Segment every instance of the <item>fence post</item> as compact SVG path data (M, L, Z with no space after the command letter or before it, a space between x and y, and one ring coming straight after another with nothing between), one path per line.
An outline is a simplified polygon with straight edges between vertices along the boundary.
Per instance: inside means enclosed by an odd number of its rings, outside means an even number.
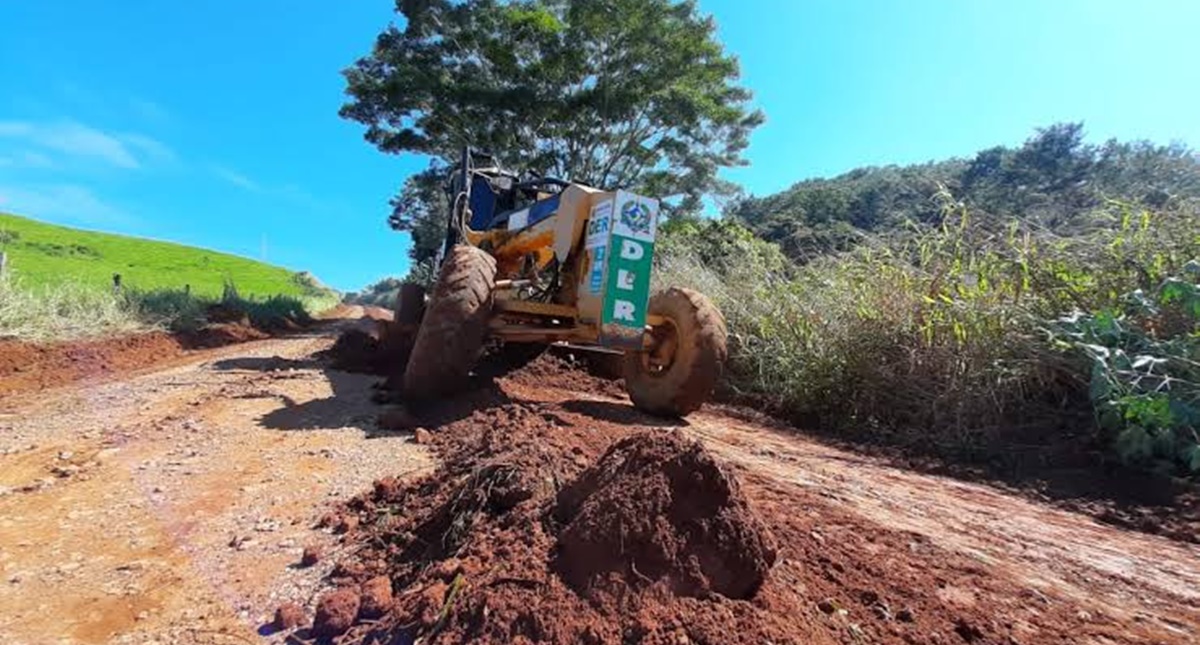
M0 251L0 276L4 275L7 268L7 253L4 251Z

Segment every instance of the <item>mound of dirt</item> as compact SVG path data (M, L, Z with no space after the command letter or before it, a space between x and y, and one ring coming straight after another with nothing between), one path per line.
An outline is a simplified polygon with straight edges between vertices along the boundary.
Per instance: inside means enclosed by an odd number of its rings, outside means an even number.
M362 614L342 638L367 642L430 642L681 643L755 643L801 638L814 643L829 642L808 616L766 610L753 595L775 556L770 537L743 500L737 482L703 450L673 434L631 426L596 427L585 417L554 405L476 400L480 408L466 416L432 421L431 445L443 461L433 474L417 480L384 479L338 511L361 520L358 529L342 538L354 545L352 559L338 564L331 580L361 598L362 607L390 607L383 617L371 620ZM646 511L645 528L626 532L631 559L620 554L620 533L615 526L603 526L592 541L584 535L594 523L619 522L639 508ZM633 501L613 516L599 509L607 496L628 495ZM383 575L395 591L390 604L365 597L384 590ZM590 558L603 564L597 576L583 564Z
M134 370L146 368L183 356L190 350L207 349L268 338L269 334L252 326L247 322L246 321L211 323L194 330L175 333L159 332L139 333L112 337L45 343L28 342L11 339L0 339L0 394L38 390L96 378L115 378Z
M559 493L554 515L566 524L560 534L556 567L572 587L590 598L613 587L663 582L673 594L702 597L714 592L732 598L750 598L759 589L776 558L775 543L764 525L750 510L734 478L722 469L698 442L686 439L678 432L662 431L633 435L613 445L592 467Z
M921 523L889 528L854 505L856 490L827 487L859 465L813 454L800 459L772 451L766 436L742 435L741 423L726 415L718 432L704 415L691 426L665 426L618 403L571 397L570 386L552 376L526 386L527 373L520 372L439 403L419 415L431 447L442 460L437 470L422 479L386 478L331 513L326 525L358 524L340 537L346 558L336 563L329 581L345 590L345 616L358 597L355 620L336 642L389 643L619 643L728 645L734 643L935 643L1192 642L1172 625L1131 621L1122 601L1110 605L1103 598L1127 597L1124 591L1035 585L1007 559L993 565L981 560L975 547L943 548L921 528L940 514L927 516L924 497L889 496L887 487L904 475L890 473L869 499L888 505L915 504ZM983 534L982 551L992 557L999 538L1027 550L1022 536L1003 537L967 520L947 536ZM1045 565L1056 560L1041 545L1022 559L1031 566L1076 576L1078 564ZM706 448L738 466L715 460L672 432L704 438ZM537 369L556 370L563 363L542 361ZM850 477L846 486L864 485Z
M623 399L626 395L622 381L609 378L609 374L603 370L593 370L593 363L585 357L591 352L579 352L579 356L553 347L551 352L545 353L520 370L508 375L506 379L516 384L531 387L542 387L551 382L561 389L599 394ZM611 364L616 360L610 355L601 355L594 360L599 364Z
M214 323L206 325L187 335L192 347L197 348L213 348L238 343L269 338L269 334L249 325L238 322Z

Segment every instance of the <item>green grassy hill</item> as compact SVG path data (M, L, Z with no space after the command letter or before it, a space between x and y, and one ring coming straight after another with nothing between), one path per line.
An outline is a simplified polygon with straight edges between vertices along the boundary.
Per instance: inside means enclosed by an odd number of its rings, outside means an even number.
M306 298L319 297L322 291L307 274L298 274L284 268L237 256L199 248L120 235L86 231L50 224L0 212L0 248L8 252L10 269L25 287L54 286L68 281L107 289L112 283L112 274L120 273L125 287L138 290L180 289L189 284L193 295L219 298L226 280L232 280L241 295L255 297L282 295Z

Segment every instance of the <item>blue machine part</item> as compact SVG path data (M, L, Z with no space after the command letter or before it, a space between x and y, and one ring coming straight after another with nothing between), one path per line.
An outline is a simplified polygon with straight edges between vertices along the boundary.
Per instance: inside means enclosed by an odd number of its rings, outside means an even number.
M474 230L483 230L489 227L496 210L496 194L488 180L483 177L476 176L472 178L469 204L471 211L470 228Z
M530 208L530 212L528 225L533 225L554 215L558 209L560 201L560 195L556 194L552 196L534 203Z
M560 200L560 196L556 194L548 198L538 201L527 207L497 214L487 228L492 229L504 227L514 213L528 210L528 214L523 223L519 225L518 229L531 226L550 217L557 212ZM471 228L476 228L473 223Z

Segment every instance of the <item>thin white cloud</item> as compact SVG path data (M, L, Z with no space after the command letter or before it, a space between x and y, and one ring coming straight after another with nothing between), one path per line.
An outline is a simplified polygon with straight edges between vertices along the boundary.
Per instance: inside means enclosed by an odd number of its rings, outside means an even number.
M109 226L131 222L133 218L125 211L101 198L85 186L74 184L50 184L37 186L10 186L0 185L0 210L40 218L51 218L56 220L80 224Z
M139 150L150 158L155 160L172 162L178 159L171 148L159 141L150 137L134 133L126 133L118 135L119 139L131 147Z
M325 202L300 186L292 183L277 185L263 183L223 165L214 164L209 167L214 175L228 183L244 190L270 199L279 201L308 210L317 211L330 211L337 210L337 206Z
M142 166L126 144L119 139L100 130L76 122L68 121L39 127L32 137L34 143L68 154L95 158L123 168L136 169Z
M240 188L253 192L262 192L263 188L260 184L250 178L227 167L219 165L213 165L212 170L217 176L231 184Z
M176 155L168 146L152 138L134 133L118 133L112 134L78 122L69 120L49 123L25 121L0 121L0 137L21 138L35 146L62 153L69 156L87 158L101 161L113 166L128 169L138 169L143 167L143 161L173 161Z

